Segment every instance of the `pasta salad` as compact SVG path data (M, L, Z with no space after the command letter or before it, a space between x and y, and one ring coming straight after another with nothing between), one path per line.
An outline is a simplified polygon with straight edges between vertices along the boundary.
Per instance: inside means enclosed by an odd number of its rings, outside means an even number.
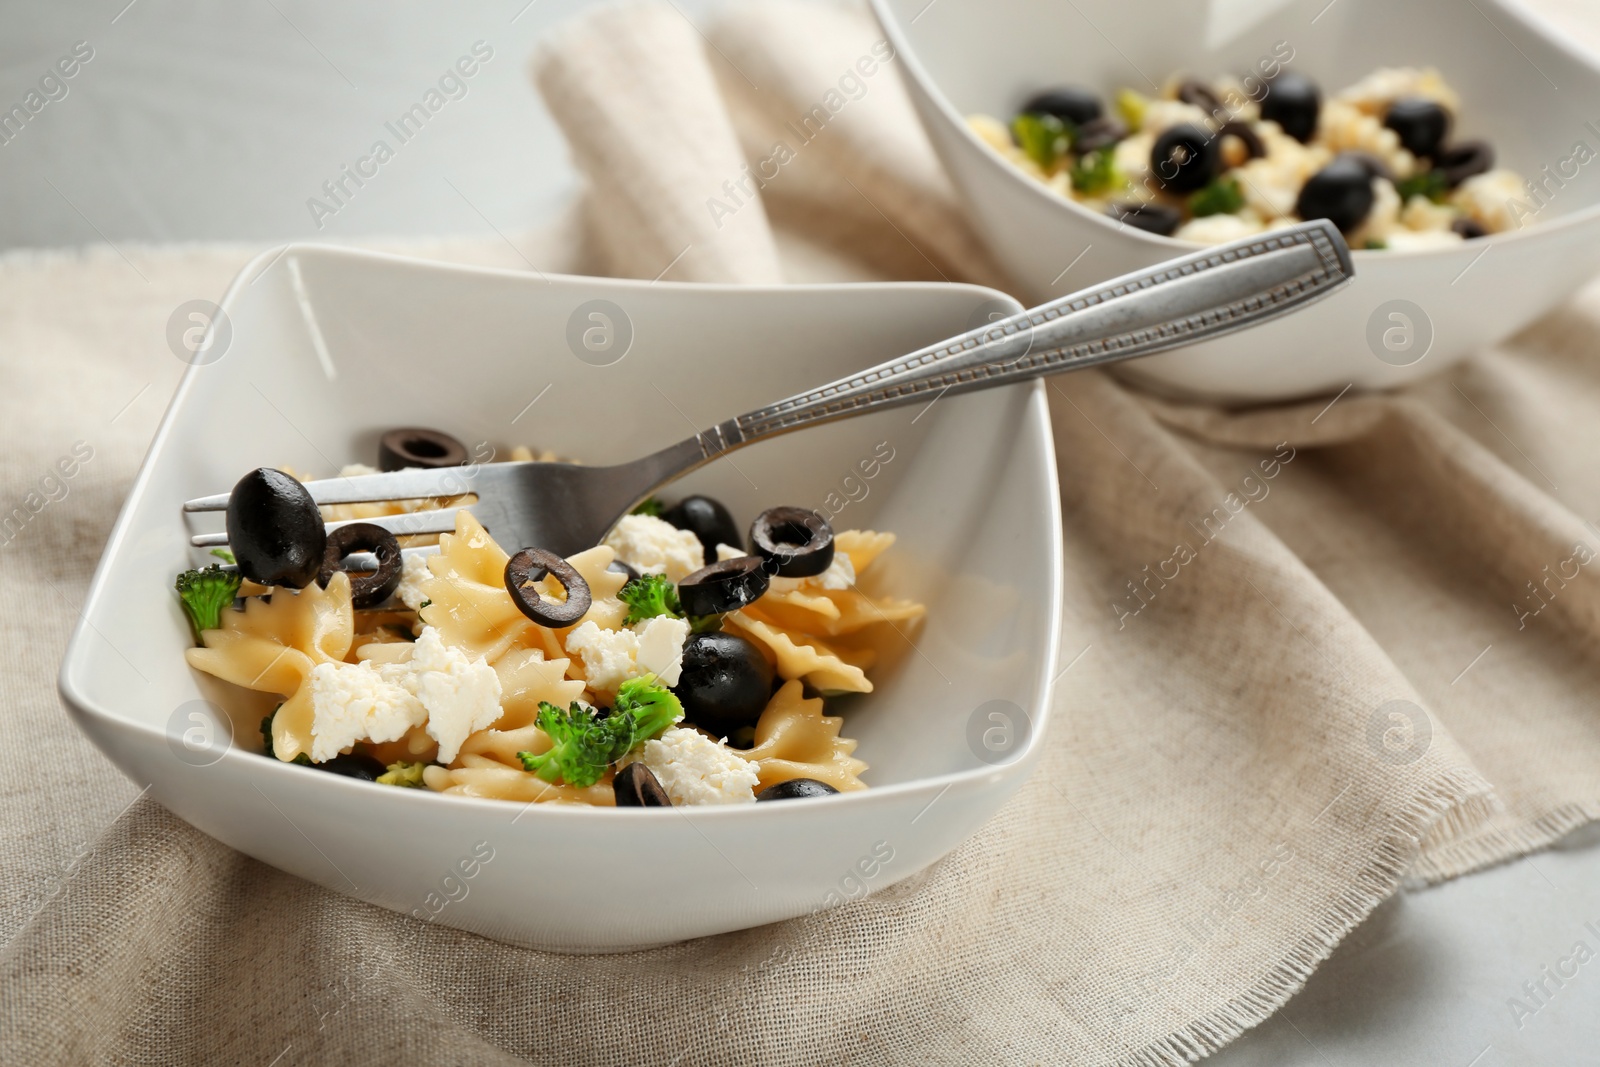
M1311 219L1330 219L1354 248L1408 250L1446 247L1525 225L1543 199L1514 171L1495 167L1495 151L1486 140L1456 138L1461 99L1435 69L1382 68L1327 98L1313 80L1286 68L1290 54L1263 61L1262 77L1202 79L1175 76L1154 97L1121 88L1109 109L1094 90L1068 84L1036 93L1008 123L984 114L969 116L969 128L1015 166L1059 194L1136 228L1202 244L1222 243Z
M824 713L832 696L869 692L886 633L903 633L924 615L923 605L884 593L875 564L896 540L891 533L833 529L822 513L799 507L769 507L744 531L720 501L696 494L668 506L652 498L624 517L602 543L564 559L534 546L501 546L468 510L457 510L454 532L405 542L374 523L355 521L325 531L324 523L455 504L452 499L318 507L292 472L263 468L244 476L230 496L225 562L181 573L175 587L197 641L185 654L191 667L231 684L282 698L260 725L265 756L385 785L523 802L632 806L725 804L810 797L866 788L855 741L841 735L844 719ZM464 462L465 448L441 433L443 459ZM406 465L385 453L384 469ZM340 474L375 473L355 464Z

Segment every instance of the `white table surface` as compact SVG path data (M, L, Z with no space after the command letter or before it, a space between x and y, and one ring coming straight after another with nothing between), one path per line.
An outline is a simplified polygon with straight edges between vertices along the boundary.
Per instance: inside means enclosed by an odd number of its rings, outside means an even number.
M556 129L529 86L526 61L543 32L591 0L500 0L442 5L403 0L248 0L227 4L180 0L10 5L0 41L0 104L9 109L75 41L89 41L95 56L19 135L0 149L0 249L87 244L252 239L266 247L294 237L349 242L377 236L491 235L535 229L569 202L578 187ZM1552 851L1439 887L1396 897L1353 933L1286 1008L1211 1060L1227 1067L1343 1067L1357 1063L1455 1066L1600 1064L1600 830L1591 827ZM495 51L459 99L450 102L333 216L317 224L305 202L358 156L480 39ZM1523 990L1581 942L1597 954L1538 1005ZM1539 0L1553 17L1569 17L1594 0ZM1518 1020L1507 1003L1515 996L1539 1011ZM701 17L710 4L677 0L686 16ZM1595 45L1599 20L1574 35Z

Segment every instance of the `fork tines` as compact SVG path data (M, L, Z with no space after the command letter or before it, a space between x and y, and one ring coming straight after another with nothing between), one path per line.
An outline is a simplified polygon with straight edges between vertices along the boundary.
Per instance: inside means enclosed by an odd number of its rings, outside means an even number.
M447 499L468 494L473 491L462 469L457 468L411 469L402 471L316 480L303 483L315 503L323 505ZM471 504L360 519L326 522L329 531L354 522L370 522L399 536L446 533L454 531L456 513L462 509L473 511ZM227 509L230 493L192 499L183 505L183 511L191 513L221 511ZM226 532L193 535L190 543L196 547L219 547L229 544Z

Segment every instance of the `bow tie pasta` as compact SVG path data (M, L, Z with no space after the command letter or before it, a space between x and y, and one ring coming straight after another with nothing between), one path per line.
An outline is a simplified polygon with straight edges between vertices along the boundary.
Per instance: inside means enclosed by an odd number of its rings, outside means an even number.
M342 663L349 652L354 634L349 579L342 573L334 575L325 591L314 584L301 591L282 590L270 597L247 597L243 611L223 611L219 628L206 630L200 635L204 647L187 650L186 657L192 667L244 688L282 695L287 700L274 716L271 729L274 752L283 760L292 760L311 750L312 704L308 682L317 665Z

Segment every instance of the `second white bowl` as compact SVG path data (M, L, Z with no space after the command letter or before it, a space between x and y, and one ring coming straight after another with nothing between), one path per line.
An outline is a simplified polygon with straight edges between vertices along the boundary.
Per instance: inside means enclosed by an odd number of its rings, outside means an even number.
M1517 331L1575 292L1600 266L1600 123L1584 110L1600 97L1600 68L1513 0L1407 0L1294 0L1290 3L1090 0L1048 5L1022 0L989 0L981 4L900 0L872 0L927 132L993 252L1032 304L1168 259L1190 244L1124 227L1054 193L1016 169L969 130L964 117L977 112L1008 117L1031 92L1063 82L1087 85L1107 94L1124 85L1145 91L1177 71L1205 75L1247 71L1285 44L1294 51L1290 64L1332 92L1383 66L1436 66L1462 97L1461 134L1490 140L1502 164L1546 184L1545 203L1528 228L1429 252L1355 251L1356 279L1346 291L1275 323L1202 345L1122 365L1119 373L1161 391L1231 402L1278 400L1342 389L1391 387L1433 372Z

